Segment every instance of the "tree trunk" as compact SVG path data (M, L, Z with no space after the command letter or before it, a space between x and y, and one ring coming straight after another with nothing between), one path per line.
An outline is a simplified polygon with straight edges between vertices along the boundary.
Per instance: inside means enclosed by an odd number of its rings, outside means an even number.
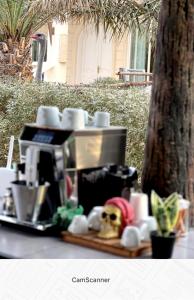
M142 178L142 187L143 191L150 195L151 190L155 190L161 197L165 197L176 191L188 199L193 200L193 177L192 138L192 101L194 101L194 0L163 0L160 15L157 42L152 95L150 109L148 131L146 143L145 156Z
M24 79L28 79L31 80L32 78L32 73L31 54L29 41L27 41L23 37L20 42L15 42L10 39L4 42L0 42L0 76L4 76L5 75L17 77Z

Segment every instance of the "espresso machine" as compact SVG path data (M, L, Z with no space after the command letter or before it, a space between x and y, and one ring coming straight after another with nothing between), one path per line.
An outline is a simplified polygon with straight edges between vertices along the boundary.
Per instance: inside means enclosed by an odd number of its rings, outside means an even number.
M25 125L19 138L20 158L20 162L17 166L16 173L16 181L11 182L12 198L16 209L9 213L3 211L0 215L0 222L37 230L42 231L46 231L53 227L52 218L58 207L64 205L66 197L65 163L64 156L63 145L73 131L65 131L46 128L40 128L30 124L29 125Z
M34 124L26 124L23 129L19 139L20 159L20 164L18 164L17 174L18 180L12 183L12 190L15 204L19 203L17 207L15 216L0 215L0 221L18 224L25 227L30 227L41 231L45 231L52 226L52 218L58 207L63 205L70 201L75 205L81 204L87 212L87 206L92 208L92 199L85 201L82 197L82 177L85 172L100 170L109 165L123 165L125 161L126 139L126 129L122 127L117 127L111 126L107 128L101 128L87 127L81 130L66 130L43 127L39 127Z

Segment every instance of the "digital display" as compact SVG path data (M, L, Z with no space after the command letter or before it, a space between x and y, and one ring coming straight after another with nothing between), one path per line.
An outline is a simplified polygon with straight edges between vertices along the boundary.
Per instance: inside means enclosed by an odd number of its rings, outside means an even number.
M63 145L64 143L69 137L72 133L74 131L70 130L61 130L45 128L39 128L34 126L30 126L26 125L20 137L20 140L23 141L31 141L37 143L52 145Z
M54 133L52 132L46 132L42 130L39 130L34 136L32 140L34 142L49 144L51 144L53 140L54 136Z

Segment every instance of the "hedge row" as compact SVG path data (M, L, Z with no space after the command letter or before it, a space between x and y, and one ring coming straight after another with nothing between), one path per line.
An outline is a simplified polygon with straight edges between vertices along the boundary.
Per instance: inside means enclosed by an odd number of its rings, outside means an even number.
M110 112L112 125L120 125L128 128L127 144L126 163L134 166L141 170L143 158L145 137L147 125L149 102L150 95L143 88L134 88L126 89L114 88L109 85L101 85L95 84L89 87L80 86L78 87L69 87L64 84L25 82L15 81L8 79L0 79L0 131L1 135L0 146L0 166L5 165L7 156L7 147L10 135L18 136L24 123L35 122L37 109L41 105L51 105L58 106L61 111L66 107L80 107L92 114L96 111L106 111ZM16 154L15 159L18 159L18 150Z

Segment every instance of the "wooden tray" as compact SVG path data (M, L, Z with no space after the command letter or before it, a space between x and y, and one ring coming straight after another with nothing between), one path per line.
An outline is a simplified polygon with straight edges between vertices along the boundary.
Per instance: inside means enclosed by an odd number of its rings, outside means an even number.
M79 245L82 246L95 249L101 251L107 252L112 254L129 258L134 258L143 255L147 254L151 254L151 243L149 242L142 242L140 246L135 248L127 249L123 247L120 243L120 239L116 239L104 240L97 237L97 233L93 231L90 232L86 235L73 235L67 231L63 231L62 234L62 239L66 242Z

